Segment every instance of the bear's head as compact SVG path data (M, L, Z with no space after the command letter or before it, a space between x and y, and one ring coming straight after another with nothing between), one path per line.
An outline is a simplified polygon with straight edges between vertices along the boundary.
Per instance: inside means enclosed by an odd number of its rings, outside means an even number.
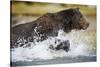
M87 28L89 25L88 21L86 19L80 11L79 8L72 8L70 9L64 10L60 12L57 13L60 17L61 15L60 19L62 20L63 24L64 31L67 32L71 31L73 29L81 30L82 28L83 30L87 29Z

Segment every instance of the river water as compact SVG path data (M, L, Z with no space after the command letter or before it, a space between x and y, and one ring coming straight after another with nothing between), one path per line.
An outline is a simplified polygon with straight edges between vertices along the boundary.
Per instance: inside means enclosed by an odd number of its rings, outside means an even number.
M28 45L26 44L25 43L23 47L18 47L13 49L12 47L11 52L11 66L24 66L39 65L55 64L70 63L85 62L95 62L96 60L96 20L91 18L89 18L90 25L89 26L87 30L73 30L69 33L66 34L63 30L59 30L58 35L57 37L50 37L47 39L41 42L30 42L28 43L32 46L28 47L24 47ZM63 51L65 50L60 50L56 51L49 48L50 45L52 45L56 46L55 41L58 39L62 40L60 41L69 40L70 44L70 50L67 52Z
M49 37L48 39L41 42L30 42L31 46L29 47L19 47L12 49L11 50L11 65L14 66L23 66L38 65L53 64L69 63L84 62L96 61L96 48L95 46L96 44L94 40L95 39L94 37L96 36L90 35L89 34L88 29L87 31L83 30L79 31L73 30L69 33L67 35L64 31L63 33L63 30L59 30L58 35L57 37ZM55 42L56 39L59 39L63 41L64 40L69 40L70 42L70 50L67 52L63 51L65 50L60 50L56 51L49 48L50 45L55 45L56 47ZM91 37L93 39L88 39ZM28 44L24 44L25 46Z

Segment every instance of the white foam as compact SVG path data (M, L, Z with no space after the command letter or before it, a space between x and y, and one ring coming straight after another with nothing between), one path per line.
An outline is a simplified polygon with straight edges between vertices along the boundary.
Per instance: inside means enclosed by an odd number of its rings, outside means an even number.
M32 44L30 45L35 45L30 47L24 48L22 47L14 48L12 52L12 60L13 62L18 61L32 61L38 59L45 59L43 60L49 59L53 59L57 57L63 57L67 56L74 57L81 55L88 55L90 51L89 51L88 47L89 47L87 42L84 42L82 37L79 36L80 33L84 33L84 31L73 31L67 34L61 30L60 29L57 37L49 37L48 39L41 42L30 43ZM56 39L65 40L69 40L71 45L70 46L70 51L68 52L63 51L65 50L54 51L56 50L49 49L49 45L55 45L55 41Z

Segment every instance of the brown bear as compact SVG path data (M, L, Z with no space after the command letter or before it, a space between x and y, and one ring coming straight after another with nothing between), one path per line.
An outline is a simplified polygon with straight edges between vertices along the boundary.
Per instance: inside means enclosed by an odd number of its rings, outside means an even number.
M42 41L46 39L47 38L49 37L47 36L57 36L58 32L58 30L62 29L63 31L67 33L74 29L80 30L83 29L83 30L88 29L86 28L90 25L89 24L87 21L84 17L82 13L80 12L79 8L71 8L69 9L63 10L59 12L53 13L47 13L43 15L36 20L29 23L22 24L12 27L11 28L11 41L10 39L11 43L11 47L16 47L20 45L16 43L20 42L18 41L20 40L22 44L23 42L26 43L30 41L35 41L33 40L37 38L37 41ZM25 45L23 44L21 45L19 46L21 46Z

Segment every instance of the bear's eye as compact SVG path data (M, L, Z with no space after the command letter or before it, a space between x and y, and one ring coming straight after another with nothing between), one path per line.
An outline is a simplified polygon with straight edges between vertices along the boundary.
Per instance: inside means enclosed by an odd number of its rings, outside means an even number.
M80 20L81 22L83 18L81 16Z
M80 15L80 19L81 18L84 16Z

